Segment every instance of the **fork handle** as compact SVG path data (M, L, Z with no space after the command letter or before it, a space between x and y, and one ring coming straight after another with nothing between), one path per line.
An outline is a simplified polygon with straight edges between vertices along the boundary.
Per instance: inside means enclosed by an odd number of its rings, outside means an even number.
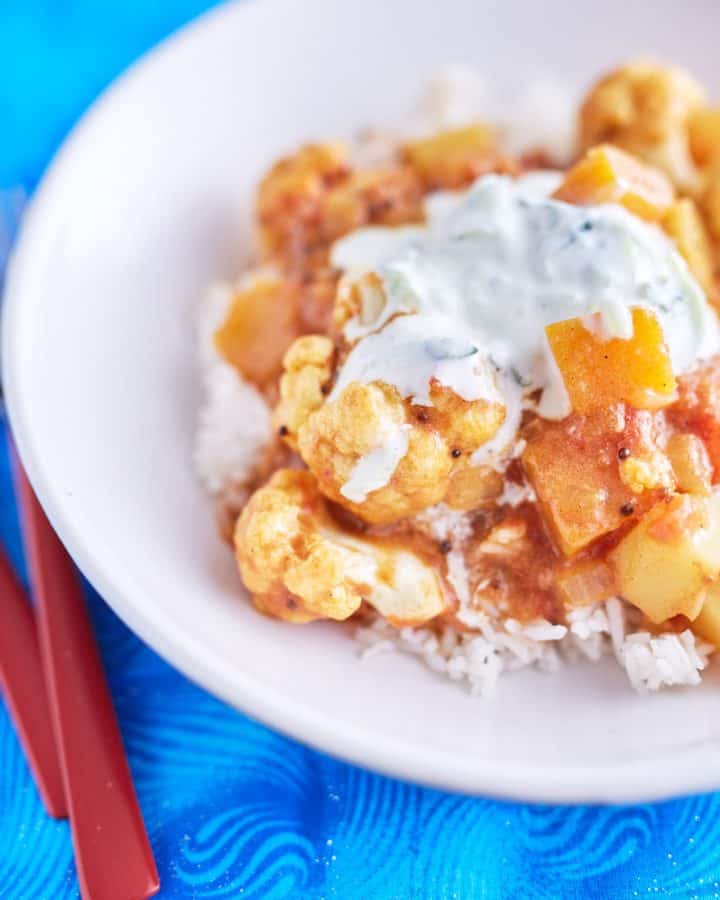
M142 900L159 890L158 874L141 815L113 707L82 592L73 563L50 525L19 462L17 468L18 491L28 562L37 610L38 633L70 819L81 894L87 900Z
M9 711L46 810L53 818L66 818L68 814L61 773L57 757L34 617L31 605L4 552L0 551L0 600L2 625L0 629L0 683Z

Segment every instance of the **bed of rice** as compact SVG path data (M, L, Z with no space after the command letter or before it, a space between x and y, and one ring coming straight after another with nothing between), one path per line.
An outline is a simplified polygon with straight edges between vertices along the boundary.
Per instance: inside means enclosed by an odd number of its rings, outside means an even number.
M467 622L478 632L463 633L447 626L439 633L427 628L395 628L382 619L356 631L364 659L392 649L417 656L432 670L469 686L471 692L487 697L492 695L501 674L528 667L554 672L565 662L585 658L595 662L612 655L626 672L632 686L639 691L654 691L674 685L698 685L713 647L697 640L691 631L653 635L644 630L628 631L628 620L634 611L619 599L576 609L569 614L567 627L540 620L524 625L512 619L497 620L484 613Z
M415 656L435 672L465 685L474 693L484 697L491 695L501 674L528 667L554 672L564 663L583 658L595 661L613 657L627 674L630 684L638 691L653 691L676 685L698 685L713 648L688 631L653 634L638 626L638 612L619 598L571 610L566 625L555 625L543 619L523 624L488 607L480 611L471 607L463 556L458 552L448 554L449 575L462 605L457 618L472 631L463 631L447 626L440 631L428 628L395 628L381 618L356 630L363 658L394 650ZM196 470L211 496L217 499L247 475L271 436L270 411L260 393L217 355L211 337L223 319L237 285L216 283L209 288L201 304L198 327L199 359L205 400L198 417L195 451ZM469 68L455 67L442 73L432 84L402 133L430 132L480 119L501 123L504 144L511 153L543 146L557 159L566 158L572 150L575 99L564 86L551 79L537 78L529 89L498 104L485 81ZM355 145L355 158L369 164L381 160L403 134L388 132L365 134ZM436 537L463 537L463 516L441 509L428 513L428 520ZM511 506L530 498L526 488L510 485L501 500Z

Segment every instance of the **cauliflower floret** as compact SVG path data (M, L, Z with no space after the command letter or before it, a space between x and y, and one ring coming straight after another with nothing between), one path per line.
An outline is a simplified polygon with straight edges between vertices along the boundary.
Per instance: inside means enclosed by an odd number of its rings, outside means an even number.
M430 420L436 429L442 436L453 458L466 458L492 437L504 420L504 407L499 403L491 403L484 400L466 401L449 388L438 384L433 384L430 391L433 407L429 414Z
M411 169L401 166L382 169L360 170L353 172L347 180L335 186L328 193L325 205L325 233L331 239L371 223L390 226L422 221L424 214L422 185Z
M267 257L273 256L291 242L295 233L308 221L316 216L318 205L330 185L346 177L349 171L346 148L338 142L303 146L298 152L277 162L261 182L257 204L263 248Z
M580 110L580 142L583 151L597 144L609 142L637 155L664 170L678 186L689 189L696 185L697 175L689 148L688 121L691 114L704 104L703 88L686 72L679 68L660 65L650 60L637 60L619 68L602 79L591 89Z
M326 403L300 427L298 447L303 459L316 476L323 493L352 510L369 522L390 522L408 516L440 501L445 491L453 461L443 440L434 430L417 427L408 423L405 405L395 389L378 383L367 385L351 382L335 400ZM397 464L386 485L374 491L361 502L353 502L343 492L343 487L352 479L353 471L363 457L375 450L384 437L398 431L406 425L407 450Z
M292 344L286 353L283 361L285 372L280 381L280 402L274 413L274 423L276 428L290 446L297 449L297 435L299 427L306 421L310 414L319 408L325 400L325 392L332 377L335 349L331 339L322 335L308 335L299 338Z
M389 523L412 515L445 499L454 473L470 465L470 454L494 434L505 416L501 403L490 403L484 400L465 401L447 388L433 384L430 393L433 407L413 406L402 399L396 388L380 382L365 384L351 381L339 395L312 413L298 430L298 448L303 459L316 476L324 494L371 523ZM380 484L374 484L371 471L365 492L355 486L359 467L369 458L381 468Z
M444 588L436 571L413 552L359 538L345 532L331 516L313 475L306 471L281 469L253 495L238 521L235 534L236 557L243 580L261 611L289 621L304 622L324 618L343 620L349 618L366 601L395 625L416 625L430 620L445 610L448 604Z
M351 171L344 146L337 144L308 145L294 155L278 162L262 181L258 198L258 215L260 223L262 248L266 259L282 258L287 265L306 269L312 257L319 266L324 263L331 242L346 233L367 224L395 225L410 222L422 221L424 213L422 184L415 173L407 166L395 165L379 169Z

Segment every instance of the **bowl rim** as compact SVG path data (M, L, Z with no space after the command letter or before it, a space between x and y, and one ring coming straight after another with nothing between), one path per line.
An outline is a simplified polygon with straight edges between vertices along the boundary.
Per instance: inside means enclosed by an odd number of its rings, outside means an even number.
M39 238L71 161L90 139L99 118L112 114L114 98L173 56L201 45L256 3L215 7L188 23L139 58L105 88L65 138L42 177L27 208L8 267L2 315L2 375L9 418L21 461L53 526L81 570L113 610L141 639L190 679L229 704L279 732L330 755L386 775L445 790L522 801L557 803L611 803L656 800L720 788L720 741L706 741L641 760L548 769L525 764L474 763L467 754L414 748L396 739L378 738L367 730L336 721L306 704L290 702L275 690L214 659L193 636L154 612L153 606L130 599L142 595L142 588L134 582L132 573L105 565L67 511L61 489L47 476L34 441L29 409L17 371L17 339L33 284L29 275L41 249Z

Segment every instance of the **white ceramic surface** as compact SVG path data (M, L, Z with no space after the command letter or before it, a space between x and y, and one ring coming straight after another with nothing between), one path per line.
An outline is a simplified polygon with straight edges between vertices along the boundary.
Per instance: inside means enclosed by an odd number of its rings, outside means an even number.
M641 698L631 692L621 672L610 666L577 666L556 677L529 672L505 678L494 702L482 702L400 655L380 656L361 664L347 630L330 626L293 627L262 618L244 601L229 553L216 538L209 503L192 476L191 443L198 393L193 344L194 305L209 278L236 273L247 244L250 194L262 170L277 154L305 138L329 135L402 114L428 76L445 62L471 61L505 85L532 71L549 68L582 81L631 53L651 51L692 66L710 85L717 84L720 62L715 45L720 8L709 2L532 2L401 0L260 0L220 9L172 38L117 82L84 119L58 155L32 204L11 269L4 321L4 376L9 409L23 459L48 514L80 566L121 617L161 654L202 685L266 723L317 747L374 769L451 789L549 801L645 799L720 787L720 684L712 676L701 689Z

